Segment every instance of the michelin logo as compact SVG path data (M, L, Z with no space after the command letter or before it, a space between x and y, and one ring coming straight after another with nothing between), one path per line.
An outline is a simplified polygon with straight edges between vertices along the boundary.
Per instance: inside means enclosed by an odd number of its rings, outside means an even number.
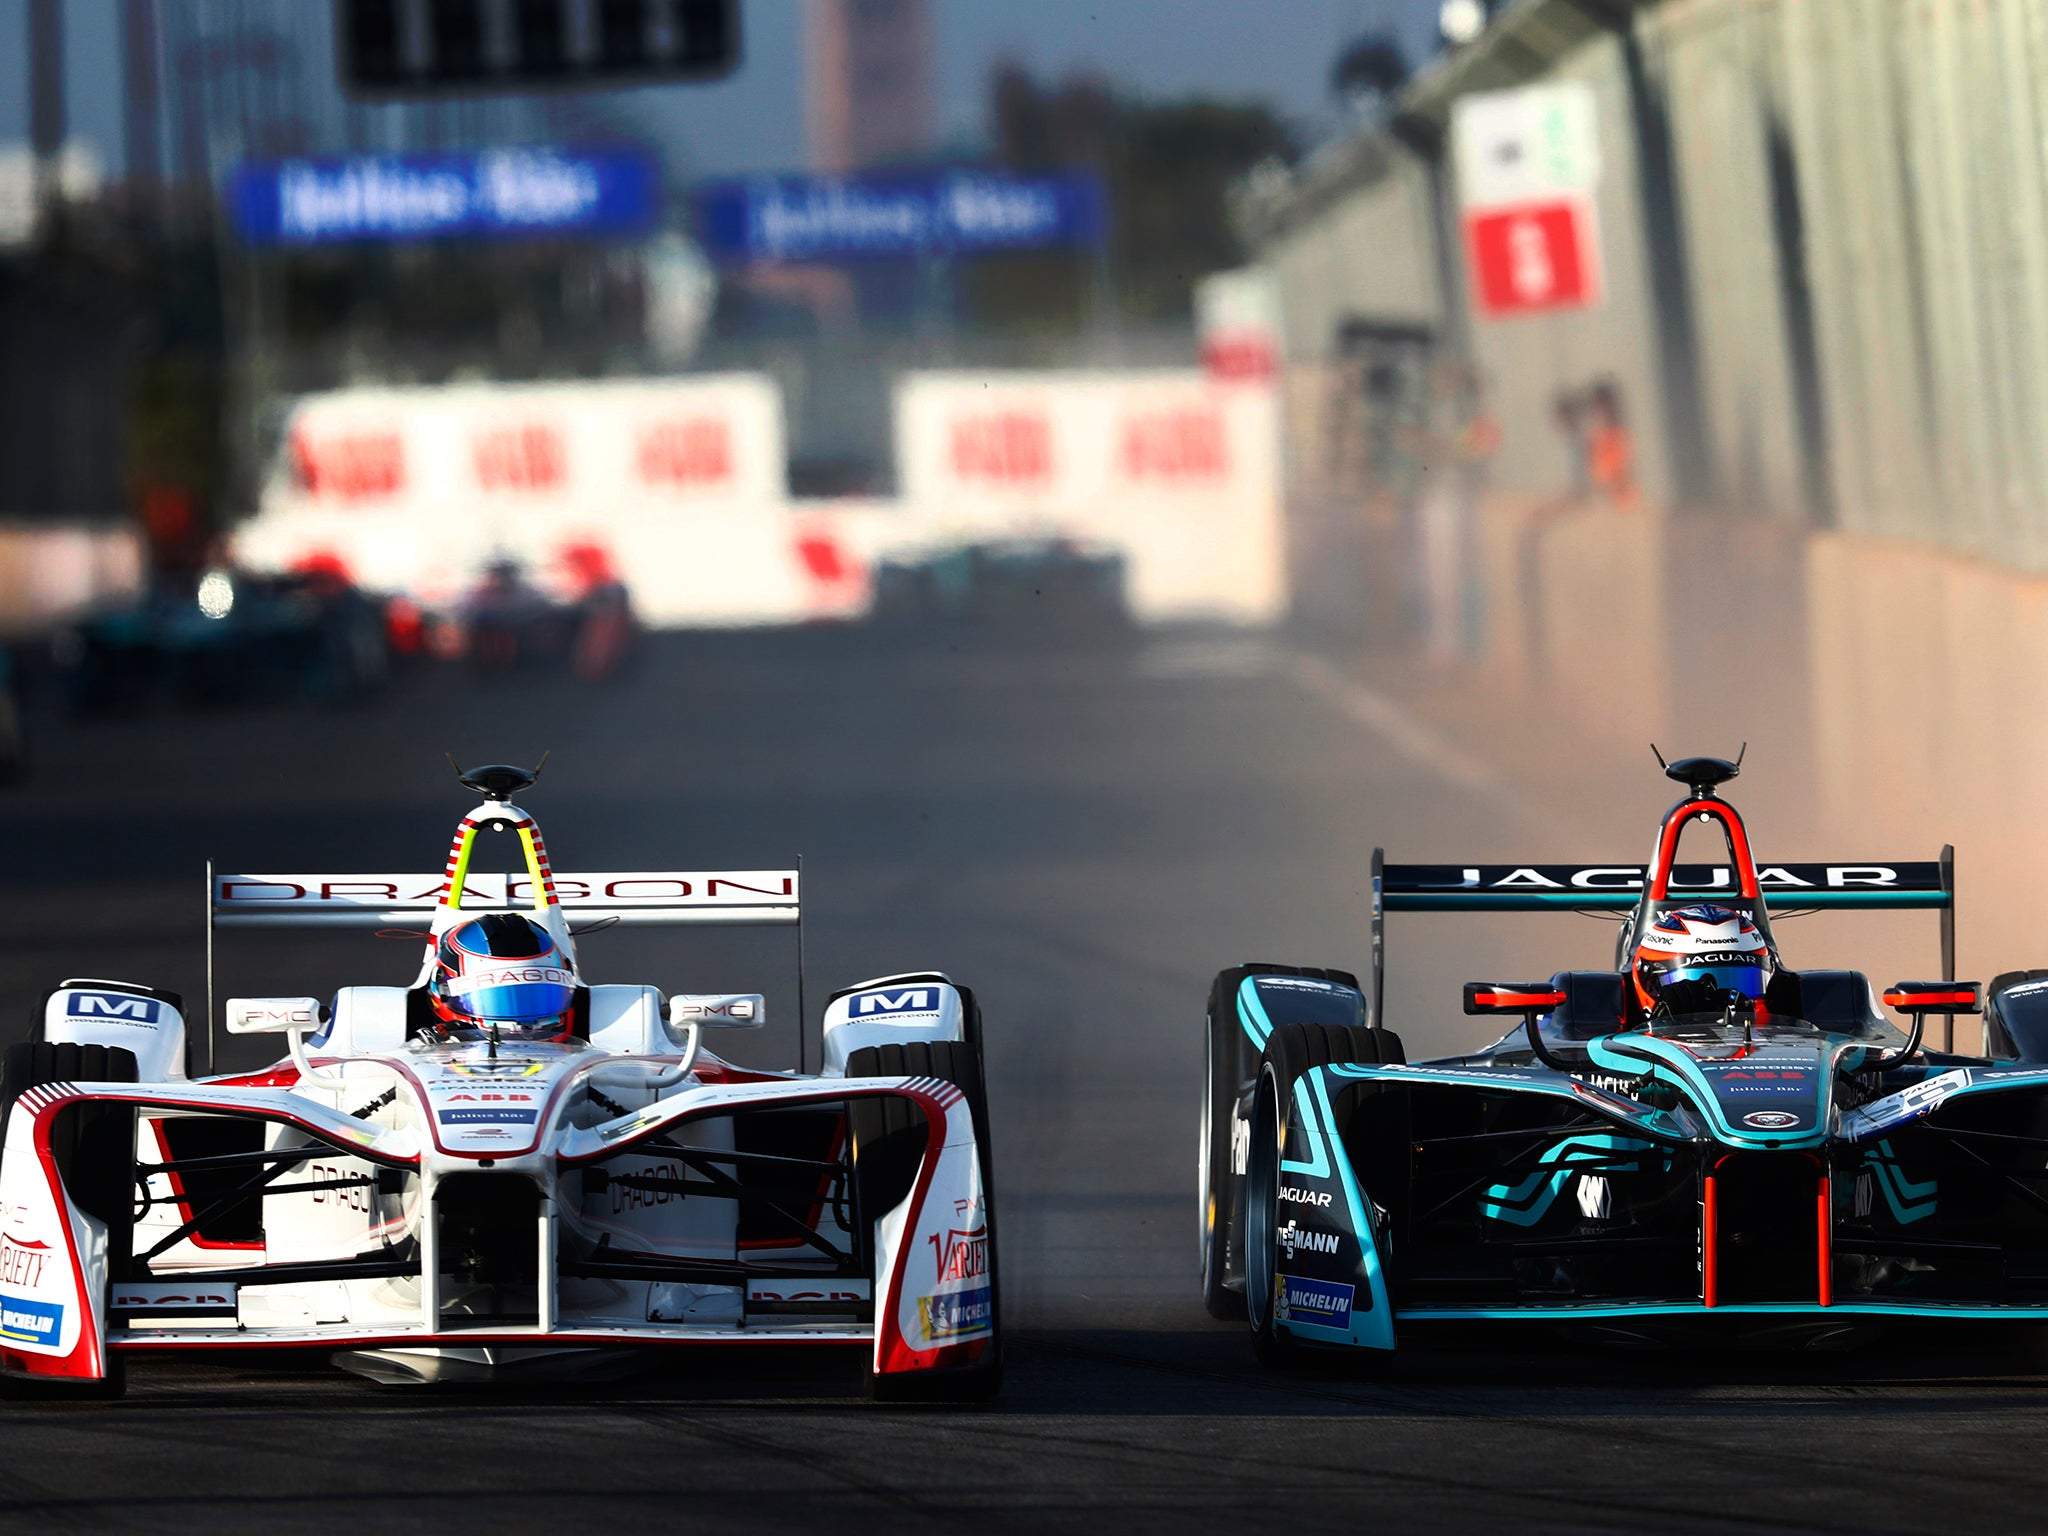
M926 1341L932 1343L960 1341L990 1333L993 1323L992 1293L988 1286L919 1298L918 1305Z
M1346 1330L1350 1328L1354 1294L1353 1286L1300 1277L1282 1275L1276 1320L1287 1324Z
M130 994L80 991L69 994L66 1001L66 1016L83 1020L153 1025L160 1021L162 1005L154 999Z
M64 1310L62 1305L11 1297L0 1297L0 1339L55 1347L62 1327Z
M850 1018L869 1018L882 1015L897 1016L936 1013L939 1008L939 988L932 986L886 989L858 994L849 999L848 1013Z

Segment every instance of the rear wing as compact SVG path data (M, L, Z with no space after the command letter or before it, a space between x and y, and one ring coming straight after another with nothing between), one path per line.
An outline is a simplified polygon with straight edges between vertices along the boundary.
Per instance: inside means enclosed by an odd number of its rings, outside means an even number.
M800 916L800 871L794 870L617 872L589 874L550 873L555 901L570 922L668 926L702 924L773 926L797 924ZM440 912L451 882L439 874L211 873L208 918L217 927L424 927ZM458 909L467 917L497 911L532 911L537 901L531 876L466 873Z
M211 1072L214 1060L215 930L265 928L332 929L412 929L424 937L440 922L517 910L558 925L565 936L589 925L681 925L795 926L797 940L799 1019L803 1017L803 946L800 899L801 869L736 871L657 871L555 874L541 855L533 862L540 875L538 901L534 874L486 874L467 871L451 856L449 874L217 873L209 863L206 944L206 1065ZM456 907L445 906L452 880L460 880Z
M1374 848L1371 865L1372 893L1370 920L1372 1023L1380 1024L1384 990L1384 913L1391 911L1609 911L1634 909L1642 900L1648 871L1644 865L1494 865L1460 866L1386 864L1383 849ZM1854 864L1792 863L1759 867L1756 881L1768 911L1831 909L1933 909L1939 912L1942 979L1955 977L1955 874L1953 845L1945 845L1936 860ZM1725 865L1672 865L1668 890L1671 895L1740 899L1738 871Z
M1644 865L1384 865L1382 899L1385 910L1454 911L1627 910L1641 902L1647 871ZM1954 895L1953 847L1936 860L1853 864L1792 863L1759 867L1756 880L1770 909L1904 908L1951 909ZM1671 869L1670 894L1741 900L1732 866L1676 865Z

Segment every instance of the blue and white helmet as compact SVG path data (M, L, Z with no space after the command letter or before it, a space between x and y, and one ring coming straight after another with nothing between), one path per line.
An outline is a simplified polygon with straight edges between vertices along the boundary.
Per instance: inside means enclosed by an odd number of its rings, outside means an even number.
M429 991L437 1015L450 1030L496 1025L500 1033L528 1039L556 1039L566 1036L578 980L572 966L552 935L532 920L520 914L490 914L449 929L439 941Z
M1776 966L1768 944L1749 913L1713 904L1699 904L1658 911L1638 941L1633 969L1637 997L1645 1014L1717 1011L1730 991L1753 1001L1762 1000Z

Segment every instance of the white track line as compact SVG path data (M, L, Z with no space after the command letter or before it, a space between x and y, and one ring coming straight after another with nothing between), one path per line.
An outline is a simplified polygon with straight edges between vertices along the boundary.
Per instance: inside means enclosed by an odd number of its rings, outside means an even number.
M1455 784L1520 821L1529 815L1517 791L1499 774L1389 698L1348 677L1325 658L1296 650L1284 653L1286 674L1306 691L1377 736L1411 762Z

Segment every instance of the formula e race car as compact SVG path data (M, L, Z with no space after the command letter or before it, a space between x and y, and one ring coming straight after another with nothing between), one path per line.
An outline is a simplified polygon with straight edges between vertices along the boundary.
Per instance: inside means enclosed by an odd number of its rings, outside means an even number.
M1987 1038L1997 1058L1929 1049L1923 1021L1980 1009L1976 983L1898 983L1883 999L1911 1020L1904 1031L1887 1022L1861 973L1781 968L1769 922L1789 909L1930 907L1940 910L1944 977L1953 976L1953 853L1923 863L1756 865L1738 811L1717 793L1737 764L1697 757L1667 767L1688 791L1664 818L1650 866L1373 866L1372 975L1254 963L1221 972L1210 994L1201 1147L1201 1257L1205 1301L1213 1316L1247 1317L1262 1359L1327 1345L1384 1355L1413 1324L1534 1318L1645 1342L1706 1334L1845 1342L1871 1320L1906 1316L2048 1320L2048 975L2012 972L1994 984ZM1562 972L1539 984L1470 983L1464 1011L1521 1020L1485 1049L1413 1066L1381 1019L1382 909L1465 912L1577 909L1625 912L1614 972ZM1685 827L1718 828L1726 854L1709 867L1675 862Z
M510 798L534 782L528 770L490 766L462 776L485 799L460 822L444 873L422 875L237 874L210 876L209 976L214 926L432 927L419 984L342 987L326 1005L306 996L229 999L227 1031L284 1033L289 1055L252 1074L189 1077L182 1003L145 985L68 979L47 996L33 1040L6 1053L0 1188L0 1385L17 1394L55 1390L118 1393L130 1351L324 1346L343 1367L382 1381L605 1375L644 1359L649 1347L807 1345L863 1350L872 1394L883 1399L963 1399L991 1395L1001 1383L999 1304L978 1009L972 994L936 971L883 977L834 993L824 1012L819 1075L743 1070L702 1047L706 1030L764 1023L761 995L662 995L651 985L586 984L575 964L574 932L594 924L797 924L797 871L553 874L538 827ZM565 1008L555 1038L511 1039L488 1019L458 1030L432 1004L438 941L508 911L554 946ZM513 833L524 875L486 875L471 867L484 833Z

